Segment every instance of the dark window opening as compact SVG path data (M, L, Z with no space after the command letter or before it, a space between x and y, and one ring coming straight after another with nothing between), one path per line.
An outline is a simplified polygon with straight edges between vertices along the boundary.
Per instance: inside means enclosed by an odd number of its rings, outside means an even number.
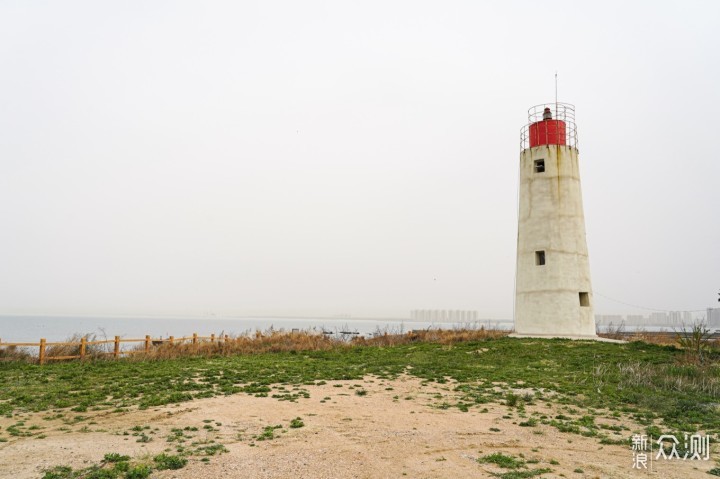
M545 256L545 251L536 251L535 254L536 265L545 265L546 261Z
M539 159L534 161L534 165L535 171L536 173L540 173L545 172L545 168L544 159Z
M579 295L580 306L583 307L588 307L590 306L589 293L587 292L580 292Z

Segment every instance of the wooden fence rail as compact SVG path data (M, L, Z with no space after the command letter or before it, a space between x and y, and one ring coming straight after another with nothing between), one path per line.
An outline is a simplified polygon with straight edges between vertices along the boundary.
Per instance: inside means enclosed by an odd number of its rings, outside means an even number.
M165 343L173 345L189 342L196 344L202 341L208 341L212 343L219 343L231 341L229 335L221 335L199 336L196 332L192 336L183 337L153 338L148 334L142 339L123 339L119 336L115 336L114 339L88 341L86 337L82 337L79 342L70 342L66 341L56 342L48 342L44 337L37 343L14 343L4 342L0 338L0 354L4 348L21 347L38 347L38 364L44 364L50 360L85 359L89 356L113 356L113 358L139 353L149 353L152 347L160 346ZM47 356L48 348L55 346L79 347L79 354L60 356ZM113 344L112 351L95 351L88 354L88 346L105 345ZM121 343L143 343L143 348L122 350Z

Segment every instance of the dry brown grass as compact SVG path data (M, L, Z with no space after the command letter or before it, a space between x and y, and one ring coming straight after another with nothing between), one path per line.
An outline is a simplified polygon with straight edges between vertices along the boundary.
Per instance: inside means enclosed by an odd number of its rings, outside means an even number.
M428 330L416 331L409 332L405 334L392 334L387 333L369 338L360 337L352 342L354 344L372 346L388 346L418 342L449 344L504 337L509 334L509 331L481 327L477 329Z
M46 347L46 357L51 358L55 357L80 356L81 342L83 338L87 341L91 342L96 340L96 336L88 334L84 335L78 334L74 334L60 344L52 344ZM87 344L85 353L87 358L92 359L97 359L106 355L108 351L107 345L101 345Z
M623 363L617 365L620 378L619 388L630 387L634 388L640 386L652 389L676 391L680 393L691 391L708 395L715 398L720 397L720 378L718 374L719 365L708 365L700 366L688 364L653 364L637 362ZM605 372L597 370L595 376L601 376Z
M16 346L0 346L0 361L31 361L32 356L25 348L21 348Z
M634 341L640 341L653 344L662 345L678 345L677 335L659 332L651 332L639 330L624 338L627 341L633 342Z
M598 332L598 336L613 339L618 339L630 342L638 341L663 346L675 346L685 351L682 356L678 356L677 361L682 364L702 364L708 361L716 363L720 352L720 341L712 336L711 331L705 327L704 323L699 323L688 327L683 326L681 330L670 332L650 332L643 330L639 330L631 332L624 332L622 326L612 329L612 323L605 332Z
M378 331L370 337L357 336L351 337L341 334L327 335L312 331L291 331L277 330L257 331L233 336L222 334L217 335L213 342L203 337L194 343L190 340L154 341L148 352L145 351L145 344L141 343L122 354L122 357L134 360L156 360L186 357L206 357L256 354L278 352L324 351L338 348L399 345L420 342L447 344L501 337L507 335L509 331L482 328L477 329L423 330L404 333L390 330ZM83 337L89 342L95 340L94 336L76 334L61 343L47 346L45 357L54 362L61 361L53 358L80 355L80 342ZM0 360L37 362L37 347L34 353L13 347L2 347L0 351ZM112 359L111 344L93 345L87 344L85 360Z
M344 336L325 335L309 331L291 332L272 330L236 336L219 335L215 342L200 341L195 344L187 342L170 344L164 343L151 349L149 353L144 353L139 345L133 358L141 360L152 360L194 356L205 357L256 354L273 352L306 351L320 351L357 346L389 346L419 342L428 342L446 344L507 336L507 331L483 329L429 330L400 333L387 332L368 338L361 336L346 340Z
M625 326L623 322L617 325L611 323L606 327L605 331L598 331L597 336L604 338L633 342L638 341L660 345L678 345L678 341L677 334L665 332L650 332L643 329L639 329L631 332L625 331Z
M198 357L225 356L247 354L255 354L273 352L327 350L344 345L342 342L319 334L305 331L301 332L290 332L271 330L265 332L257 331L253 334L247 334L235 336L219 335L214 342L206 340L199 341L195 344L189 341L170 343L166 342L152 348L147 354L143 351L144 345L138 346L132 357L141 360L149 360L168 359L182 357Z

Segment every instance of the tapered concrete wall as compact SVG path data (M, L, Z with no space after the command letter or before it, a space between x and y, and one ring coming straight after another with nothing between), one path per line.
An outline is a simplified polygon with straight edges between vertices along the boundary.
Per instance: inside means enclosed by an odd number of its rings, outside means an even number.
M515 333L519 335L568 337L596 337L593 309L593 300L583 210L578 162L578 151L574 147L557 145L540 145L522 151L520 161L519 221L518 233L515 320ZM544 160L544 172L536 172L536 160ZM539 266L537 253L544 250L545 264ZM587 293L587 306L581 305L581 293Z

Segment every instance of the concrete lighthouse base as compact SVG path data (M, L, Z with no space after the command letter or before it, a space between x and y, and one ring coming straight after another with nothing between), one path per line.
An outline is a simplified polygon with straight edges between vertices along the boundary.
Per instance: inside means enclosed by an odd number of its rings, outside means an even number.
M600 337L596 335L581 336L577 335L565 335L545 334L531 335L511 333L508 337L515 338L525 338L548 339L561 339L582 340L586 340L611 343L624 344L628 342L626 341L613 339Z
M514 323L516 334L528 337L559 337L577 339L597 339L593 308L593 298L586 242L577 149L566 145L541 145L521 151L516 291Z

